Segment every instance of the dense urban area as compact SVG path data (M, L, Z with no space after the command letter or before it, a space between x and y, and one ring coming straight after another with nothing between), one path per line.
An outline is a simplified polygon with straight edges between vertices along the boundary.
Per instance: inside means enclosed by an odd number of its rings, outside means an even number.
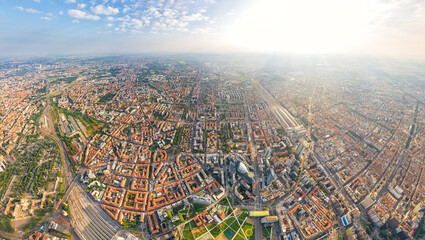
M0 59L0 239L32 239L132 240L141 239L218 240L269 239L423 239L425 235L425 65L366 58L253 56L235 55L84 57L22 59Z

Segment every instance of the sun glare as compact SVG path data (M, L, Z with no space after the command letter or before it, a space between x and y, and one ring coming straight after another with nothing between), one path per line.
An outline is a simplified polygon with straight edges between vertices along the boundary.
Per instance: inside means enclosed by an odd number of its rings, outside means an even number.
M343 52L356 47L360 46L370 38L371 28L372 22L375 16L371 8L371 1L365 0L319 0L266 0L254 3L239 16L234 24L230 28L227 37L228 42L232 45L252 50L303 53L332 53Z

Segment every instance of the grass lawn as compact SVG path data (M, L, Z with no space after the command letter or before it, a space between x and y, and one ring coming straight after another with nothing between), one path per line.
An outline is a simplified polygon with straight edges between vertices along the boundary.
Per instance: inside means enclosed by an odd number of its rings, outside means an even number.
M227 225L223 222L219 224L219 227L222 231L227 228Z
M194 220L190 221L191 230L192 229L197 228L197 226Z
M224 221L227 225L231 226L230 225L235 221L235 217L231 217L227 219Z
M240 227L239 223L237 222L239 221L234 221L230 226L233 230L238 231Z
M242 233L238 233L233 240L245 240L245 238L243 234Z
M199 238L200 237L205 233L207 232L206 228L204 226L200 226L199 228L195 226L195 227L192 228L192 233L195 238Z
M194 210L195 211L193 212L200 213L206 210L207 206L207 205L200 204L194 203L193 202L192 206Z
M271 231L271 227L262 227L263 231L263 237L267 238L268 240L270 237Z
M219 226L217 226L211 230L210 229L210 233L214 236L212 237L217 238L221 233L222 232Z
M15 231L15 230L12 226L10 218L6 217L0 217L0 230L1 228L3 229L7 232L10 233L14 233Z
M207 231L205 227L203 226L202 225L199 229L199 230L201 234L202 235L206 233Z
M245 211L241 213L238 218L240 222L243 222L246 218L248 216L248 212L245 212Z
M218 226L214 223L210 223L212 224L209 224L206 226L208 230L210 230L216 226Z
M194 240L193 234L192 234L191 230L184 230L183 233L184 239L189 240Z
M182 213L187 213L187 209L184 209L184 205L183 204L178 206L177 206L172 209L173 213L173 215L175 215L179 213L184 214ZM184 211L186 212L183 212Z
M186 211L186 213L181 213L184 215L188 218L192 218L196 216L196 214L193 209L192 207L189 208L181 211L184 211L182 212Z
M228 239L230 240L231 239L235 236L236 232L232 229L230 227L228 228L224 231L224 236Z
M254 232L254 225L248 223L244 223L242 227L243 230L246 236L249 237L254 236L255 239Z
M195 232L194 236L195 238L199 238L202 234L199 232Z

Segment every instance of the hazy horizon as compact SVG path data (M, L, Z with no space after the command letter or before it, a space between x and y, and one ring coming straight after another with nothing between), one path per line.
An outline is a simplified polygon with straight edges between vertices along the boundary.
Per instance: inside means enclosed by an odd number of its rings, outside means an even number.
M58 1L42 0L32 0L12 1L0 0L0 18L3 24L0 25L0 57L27 56L107 55L155 53L250 53L320 55L346 55L425 60L425 2L417 0L400 0L346 1L326 0L322 1L304 0L294 2L273 0L259 1L232 1L214 0L192 1L166 0L139 1L131 0L104 0L100 1L62 0Z

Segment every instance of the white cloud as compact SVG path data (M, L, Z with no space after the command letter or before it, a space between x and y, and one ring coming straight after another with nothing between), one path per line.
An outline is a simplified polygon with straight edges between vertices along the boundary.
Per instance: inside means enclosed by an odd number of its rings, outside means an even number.
M164 1L165 0L158 0L157 4L161 9L163 7Z
M119 27L115 27L114 29L115 31L124 32L130 31L134 32L136 32L131 30L136 30L138 33L144 26L144 24L142 20L134 18L130 18L128 15L122 18L113 18L111 17L107 20L112 21L116 21L120 22ZM111 27L115 26L111 23L109 23L108 22L107 27Z
M177 13L173 10L171 9L167 9L161 14L165 17L170 18L175 16L176 14Z
M75 0L65 0L65 3L75 3L77 1Z
M131 33L139 34L144 32L141 32L143 31L133 29L132 28Z
M118 27L115 27L114 30L116 31L123 32L127 32L127 28L126 30L125 26L121 27L122 28Z
M63 11L59 11L59 15L63 15L65 13Z
M125 14L126 13L130 10L132 9L126 5L123 10L122 12Z
M147 10L149 14L151 14L153 17L157 18L161 17L161 15L158 10L157 8L152 7Z
M79 20L75 19L71 22L76 23L80 23Z
M200 13L194 13L194 14L183 16L182 19L184 21L195 21L208 20L209 18L205 16Z
M130 16L128 15L127 15L123 17L114 17L110 16L106 17L106 20L112 22L116 21L127 22L131 20Z
M20 6L16 6L16 10L17 9L21 11L25 11L29 13L38 13L36 14L42 13L42 12L35 9L29 8L24 8Z
M96 14L103 15L115 15L119 13L119 9L118 8L114 8L110 6L98 5L96 6L91 8L91 11Z
M35 9L29 8L24 10L28 11L26 12L33 13L40 13L42 12Z
M151 18L146 16L143 16L142 19L146 25L149 25L151 21Z
M143 27L143 22L140 20L136 19L132 19L129 24L129 26L134 28L139 29Z
M155 22L153 25L154 29L153 27L154 30L161 28L161 29L165 29L166 28L166 24L165 23Z
M210 25L215 24L215 21L209 17L207 13L209 12L208 5L215 2L217 0L201 0L203 6L193 6L190 1L160 0L145 1L133 0L94 0L90 1L62 0L67 2L74 1L75 7L67 12L69 16L79 19L89 19L96 20L100 19L104 20L103 27L122 32L132 32L132 30L147 32L154 31L158 31L161 35L165 32L171 33L184 32L190 32L205 33L205 29L209 29ZM123 4L120 7L111 5L119 2Z
M39 17L41 18L41 19L50 21L51 19L52 21L53 17L55 17L53 13L47 13L46 16Z
M35 2L40 3L40 0L32 0Z
M193 32L193 24L197 26L196 33L205 33L208 26L215 23L211 18L204 14L208 12L207 8L195 9L188 5L180 2L175 2L168 0L163 1L156 1L156 6L154 5L148 6L141 15L141 12L137 10L140 6L131 5L138 19L142 20L144 29L150 27L151 32L160 32L161 35L165 32ZM132 26L128 22L125 26L132 29ZM215 1L209 1L210 4ZM174 4L171 8L170 4ZM133 13L129 15L133 17Z
M99 20L100 18L99 16L90 14L87 13L79 10L74 9L70 9L69 11L68 9L68 15L74 18L82 19L95 20Z

